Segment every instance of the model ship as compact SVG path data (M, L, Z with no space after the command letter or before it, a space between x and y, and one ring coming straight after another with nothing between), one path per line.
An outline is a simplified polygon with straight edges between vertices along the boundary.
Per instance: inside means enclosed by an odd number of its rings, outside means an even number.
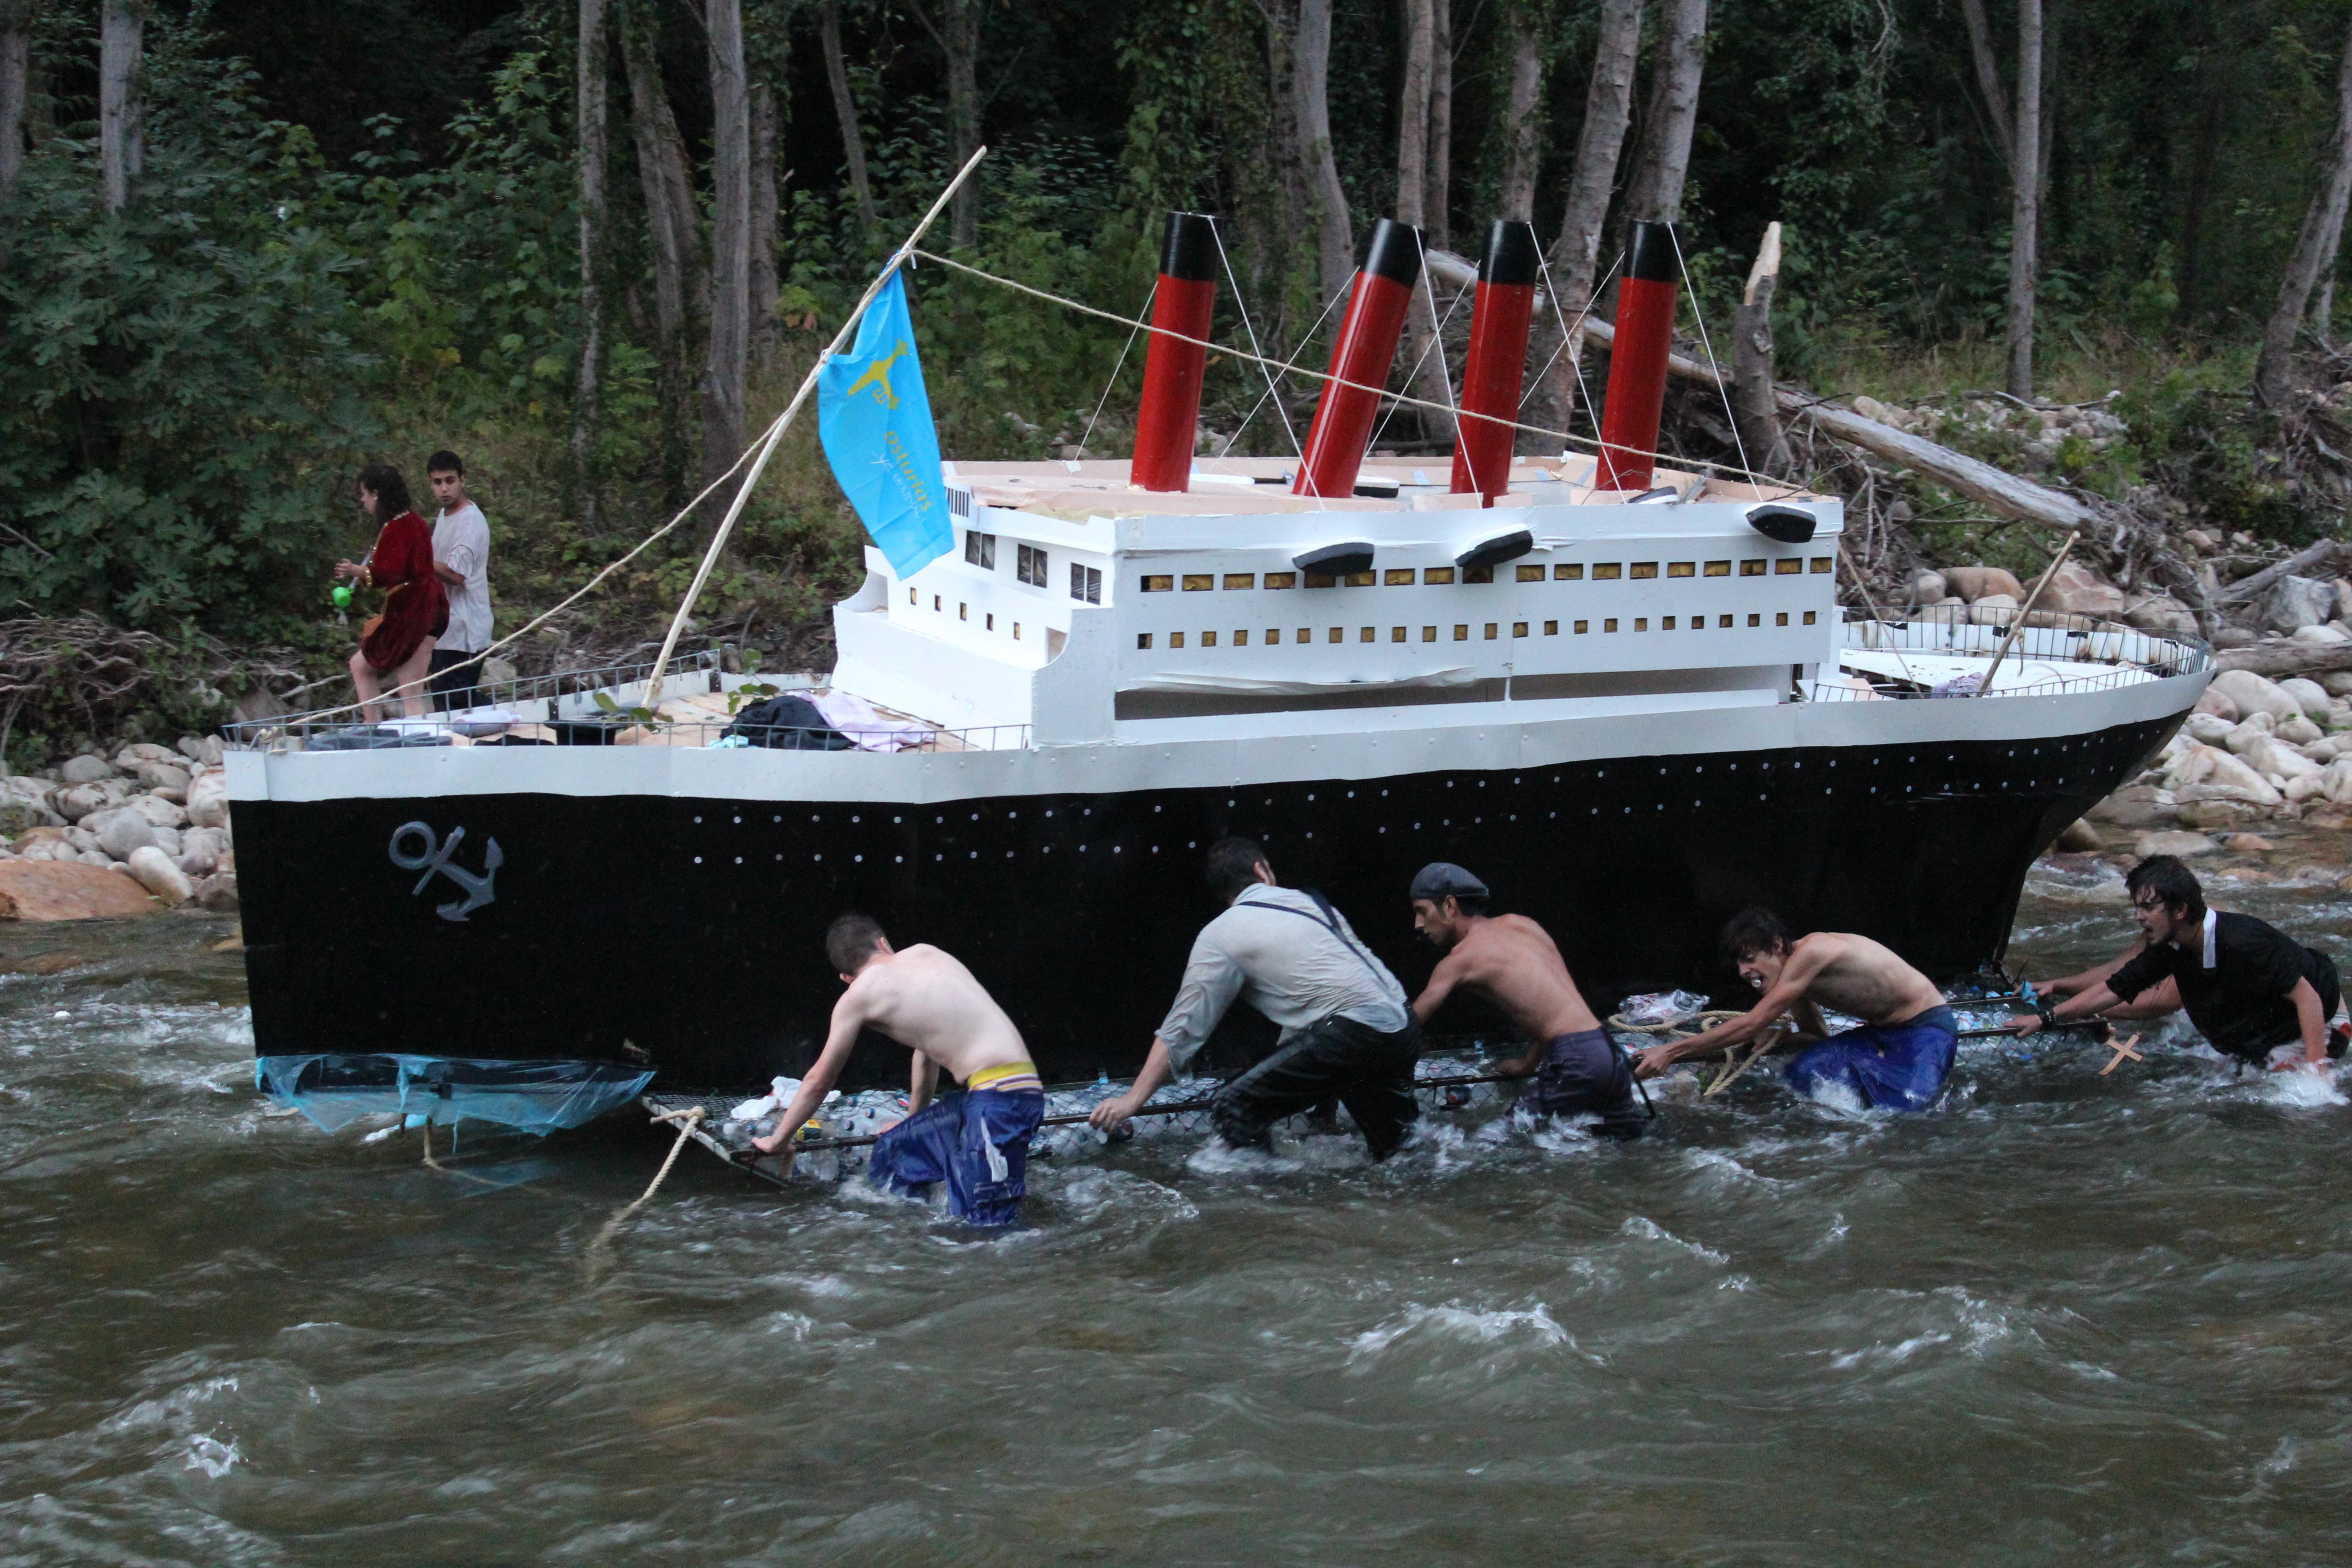
M533 1097L585 1114L646 1086L686 1094L754 1089L811 1060L837 989L820 936L845 909L961 956L1013 1016L1049 1079L1124 1076L1141 1059L1210 903L1201 851L1228 832L1260 839L1286 881L1325 890L1410 987L1423 973L1404 889L1433 858L1475 868L1507 907L1541 920L1595 996L1722 984L1710 938L1729 912L1762 900L1805 925L1869 932L1938 979L1959 980L2000 960L2029 864L2167 739L2211 678L2203 645L2073 617L1977 625L1966 612L1854 619L1837 604L1840 500L1795 488L1680 470L1654 456L1675 279L1664 233L1637 235L1621 303L1599 454L1528 457L1511 449L1537 268L1526 226L1497 223L1482 268L1452 464L1364 455L1422 257L1413 230L1381 224L1355 283L1314 427L1296 459L1193 458L1213 259L1202 219L1171 217L1133 461L946 464L959 549L902 577L871 547L863 587L834 609L837 664L795 685L876 718L830 721L835 749L716 744L758 682L702 656L675 662L647 710L648 668L548 677L502 691L493 724L448 714L403 744L341 745L347 721L248 727L228 763L257 1048L266 1083L321 1092ZM877 1045L868 1081L903 1070Z

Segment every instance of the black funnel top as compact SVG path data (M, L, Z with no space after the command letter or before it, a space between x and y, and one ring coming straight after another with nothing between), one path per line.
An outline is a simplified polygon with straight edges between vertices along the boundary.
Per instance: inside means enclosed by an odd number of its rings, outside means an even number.
M1183 281L1211 281L1215 278L1218 249L1213 219L1208 215L1181 211L1171 211L1167 223L1160 273Z
M1419 281L1423 262L1423 242L1419 229L1383 218L1377 220L1370 238L1361 270L1369 275L1389 279L1411 288Z
M1671 224L1637 220L1631 225L1631 251L1625 276L1637 279L1672 283L1679 281L1676 246Z
M1484 258L1478 273L1480 282L1502 285L1533 285L1538 279L1541 255L1530 223L1498 219L1492 222Z

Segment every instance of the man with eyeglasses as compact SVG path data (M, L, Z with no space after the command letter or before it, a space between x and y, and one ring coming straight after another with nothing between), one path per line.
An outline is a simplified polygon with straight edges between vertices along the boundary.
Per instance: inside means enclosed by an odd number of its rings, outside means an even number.
M2331 961L2252 916L2209 909L2196 877L2175 857L2158 855L2137 864L2126 879L2141 942L2106 977L2044 1012L2013 1017L2008 1026L2023 1037L2047 1025L2069 1023L2128 1004L2169 982L2194 1025L2217 1051L2246 1062L2264 1065L2277 1047L2301 1042L2300 1057L2277 1065L2312 1068L2345 1053L2346 1038L2328 1026L2341 1001L2338 976Z

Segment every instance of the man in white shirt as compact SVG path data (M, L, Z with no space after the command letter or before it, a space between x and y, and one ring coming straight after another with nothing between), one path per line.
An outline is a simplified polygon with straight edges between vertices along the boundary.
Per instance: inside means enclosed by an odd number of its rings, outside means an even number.
M1411 1087L1422 1039L1400 984L1320 894L1280 887L1258 844L1230 837L1211 847L1205 869L1213 890L1230 906L1199 933L1174 1002L1129 1092L1097 1106L1089 1121L1108 1131L1132 1117L1173 1071L1186 1070L1235 998L1242 995L1284 1032L1275 1052L1218 1090L1210 1110L1218 1134L1234 1147L1265 1147L1275 1122L1335 1098L1348 1108L1375 1160L1384 1160L1404 1142L1420 1112Z
M484 700L475 691L483 656L494 639L488 579L489 539L486 520L466 491L464 468L457 453L446 449L435 452L427 463L428 479L440 510L432 531L436 574L446 586L449 621L431 653L429 689L438 710L464 710Z

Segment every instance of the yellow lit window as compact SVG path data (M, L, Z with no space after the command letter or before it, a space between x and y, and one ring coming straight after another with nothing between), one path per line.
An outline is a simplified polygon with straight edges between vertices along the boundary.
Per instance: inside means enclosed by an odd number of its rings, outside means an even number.
M1553 578L1558 581L1582 581L1584 576L1584 566L1580 563L1559 563L1553 568Z
M1676 629L1676 617L1671 616L1665 616L1661 619L1661 630L1672 630Z
M1184 591L1210 591L1213 589L1215 579L1213 574L1185 574L1182 578L1182 587Z
M1750 613L1748 617L1747 624L1751 628L1760 626L1760 614Z
M1484 640L1496 640L1498 636L1498 625L1495 623L1486 623L1484 628Z
M1800 574L1803 569L1803 563L1800 558L1790 557L1778 559L1774 563L1775 575Z
M992 612L985 616L985 629L991 631L994 630L994 620Z
M1377 574L1372 570L1347 574L1346 583L1348 586L1368 586L1374 585Z
M1618 623L1617 618L1604 618L1602 629L1605 634L1612 634L1618 631Z
M1789 625L1789 614L1785 612L1776 613L1775 626L1785 626Z
M1722 577L1730 575L1731 562L1726 561L1710 561L1705 563L1704 574L1708 577Z
M1417 575L1414 568L1391 568L1384 573L1384 581L1387 585L1412 585L1415 581Z
M1291 589L1297 585L1297 574L1292 572L1265 573L1262 585L1267 589Z
M910 605L918 605L918 601L917 590L910 585L908 589L908 599Z
M1595 581L1616 580L1622 577L1622 567L1619 563L1595 563L1592 569L1592 575Z
M1276 627L1267 629L1265 637L1265 646L1278 646L1281 640L1281 628Z
M934 608L935 613L943 611L941 595L934 594Z
M1344 638L1344 628L1334 626L1328 629L1327 642L1336 644L1343 642Z
M1743 559L1740 564L1740 575L1744 577L1750 576L1764 575L1767 572L1767 562L1762 559Z
M1706 629L1706 618L1704 615L1691 617L1690 629L1696 630Z
M1833 557L1812 557L1810 562L1810 571L1815 574L1825 574L1832 572Z
M1466 584L1492 584L1493 580L1493 568L1490 564L1464 568L1461 580Z
M1223 588L1227 590L1246 590L1254 587L1255 583L1255 574L1246 573L1229 573L1224 574L1223 582Z
M1646 632L1648 628L1648 622L1647 617L1637 617L1634 622L1634 632Z
M1247 647L1249 640L1249 632L1245 629L1237 629L1233 633L1232 646L1238 647Z
M959 621L968 621L968 604L959 602Z
M1469 635L1469 626L1465 624L1456 624L1453 629L1453 640L1458 641L1468 640Z
M1302 645L1310 644L1312 639L1311 627L1299 627L1297 632L1295 641Z
M1422 637L1421 640L1424 643L1433 643L1437 641L1437 627L1433 626L1426 626L1422 628Z
M1212 630L1202 633L1201 646L1205 648L1217 647L1218 633Z
M1014 640L1021 640L1022 635L1021 624L1016 621L1013 625L1013 637Z
M1632 563L1630 576L1635 580L1654 580L1658 574L1658 563L1654 562L1643 563L1639 562Z
M1376 640L1375 627L1364 626L1360 629L1360 643L1370 643Z
M1424 569L1422 580L1424 584L1433 585L1452 584L1455 579L1455 568L1449 566Z
M1544 636L1556 636L1559 632L1559 623L1556 620L1547 620L1544 624Z
M1689 578L1695 576L1696 563L1691 562L1668 563L1667 573L1668 578Z
M1589 621L1580 619L1573 623L1573 631L1575 635L1586 635L1589 630Z
M1148 633L1141 633L1138 635L1137 645L1139 650L1150 650L1153 646L1153 634Z
M1153 575L1146 574L1141 579L1142 591L1148 593L1171 591L1173 586L1173 579L1171 575Z
M1169 647L1172 649L1181 649L1185 645L1185 634L1181 632L1175 632L1171 635Z
M1810 611L1803 612L1803 626L1815 626L1817 619L1817 612Z
M1402 626L1391 627L1391 643L1404 643L1407 639L1407 628Z
M1516 580L1524 583L1544 581L1546 574L1544 567L1539 564L1531 565L1522 564L1516 568Z
M1731 628L1734 624L1734 617L1729 615L1723 615L1718 617L1718 628Z
M1513 623L1512 636L1516 638L1525 637L1529 635L1529 622Z

